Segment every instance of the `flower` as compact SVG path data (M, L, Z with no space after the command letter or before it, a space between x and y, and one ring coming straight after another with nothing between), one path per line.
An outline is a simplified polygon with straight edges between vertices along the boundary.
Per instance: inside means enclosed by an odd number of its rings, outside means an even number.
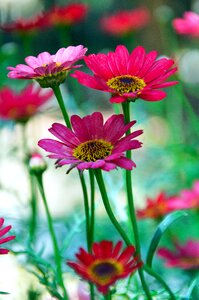
M183 18L178 18L174 19L172 23L173 27L178 34L182 35L186 35L197 38L199 37L199 15L193 12L189 11L184 13Z
M110 52L107 54L92 54L84 58L85 62L94 74L92 76L80 71L73 72L75 73L70 75L78 79L79 83L91 88L111 93L112 95L110 102L120 103L130 99L134 101L137 97L149 101L157 101L166 97L166 93L159 89L173 85L177 83L176 81L168 82L163 82L176 71L177 67L171 68L175 62L171 59L163 58L156 60L157 55L157 51L152 51L146 54L145 49L141 46L136 47L130 55L125 46L119 45L114 52Z
M3 237L11 228L12 226L10 225L3 228L2 227L4 223L4 218L0 218L0 244L2 244L14 239L16 237L14 236ZM10 251L9 250L2 248L0 248L0 254L6 254Z
M48 17L48 21L50 25L68 25L68 26L72 25L81 21L85 18L87 11L87 5L86 5L82 3L72 3L62 7L56 6L54 7L47 13Z
M147 9L143 8L136 8L138 9L128 10L121 10L110 16L107 16L102 18L100 23L102 28L106 33L117 36L123 36L127 34L135 31L143 27L149 22L150 16L149 12Z
M49 139L43 139L38 142L39 146L47 151L52 153L48 157L57 159L57 165L71 164L71 168L76 167L80 170L95 168L93 169L99 168L106 171L109 171L118 167L130 170L136 166L134 162L124 156L124 151L140 148L142 143L133 139L143 133L141 129L131 133L127 136L123 137L124 133L134 125L137 121L132 121L126 125L124 122L124 118L122 114L118 115L113 115L104 123L102 114L100 112L96 112L91 115L89 115L82 118L74 114L71 118L72 130L63 125L55 122L49 130L52 134L60 140L60 141Z
M23 34L26 33L30 33L46 28L48 24L47 23L46 17L44 13L42 13L40 14L35 16L28 19L21 18L14 21L10 23L6 24L2 24L0 27L3 30L7 32L15 32Z
M51 98L54 93L50 90L43 94L43 90L38 86L32 85L34 84L29 84L26 88L19 92L16 92L8 87L4 87L0 92L0 118L5 119L9 119L17 121L22 121L22 122L26 121L38 111L38 108Z
M199 206L199 181L195 183L193 191L189 190L182 190L179 195L175 195L169 196L165 194L167 193L161 192L159 193L155 199L147 198L147 203L145 208L137 210L137 215L139 219L150 218L160 218L169 213L173 211L180 210L198 208Z
M134 246L128 246L125 250L121 252L122 245L121 241L117 242L115 247L112 242L104 240L98 243L94 243L92 249L92 253L88 253L82 248L80 248L79 253L75 254L78 260L79 261L75 262L70 261L66 263L72 268L83 278L95 284L101 293L106 294L110 286L115 283L118 279L122 279L135 272L142 264L138 257L133 257L135 250Z
M173 251L169 250L166 248L159 248L158 251L158 255L164 259L165 259L167 268L168 267L175 267L185 269L198 269L199 267L199 240L189 240L183 245L182 246L179 242L175 241L174 246L175 246L175 250Z
M70 69L80 67L80 65L73 66L74 63L83 58L87 49L82 47L84 46L80 45L78 46L71 46L64 48L59 49L55 55L51 55L47 52L40 53L37 57L31 56L26 57L25 61L28 65L20 64L15 67L8 67L9 72L8 75L9 78L26 79L35 79L40 85L40 86L44 88L57 86L64 82L68 72Z
M29 160L29 168L31 173L36 175L40 175L43 174L43 173L47 168L46 162L44 160L42 156L42 155L37 152L35 152L31 154Z

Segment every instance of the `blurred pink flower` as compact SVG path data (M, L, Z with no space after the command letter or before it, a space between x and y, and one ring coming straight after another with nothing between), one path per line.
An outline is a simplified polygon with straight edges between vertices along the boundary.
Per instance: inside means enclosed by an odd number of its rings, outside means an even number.
M156 59L158 54L156 51L152 51L146 54L145 49L141 46L136 47L130 55L125 46L119 45L114 52L110 52L107 54L92 54L84 58L85 62L93 73L93 76L80 71L76 71L70 76L77 78L80 84L87 86L87 87L111 93L111 97L110 102L115 103L119 103L130 100L135 101L135 99L140 98L149 101L156 101L161 100L166 97L166 93L160 89L176 84L177 81L165 82L166 79L176 72L177 68L173 67L174 61L171 59L166 58Z
M124 123L124 118L122 114L118 115L112 115L104 124L103 116L100 112L96 112L91 115L86 116L82 118L76 115L71 116L72 130L63 125L55 122L49 130L52 134L60 140L60 141L49 139L43 139L38 142L39 146L47 151L52 153L48 157L57 159L57 165L61 166L67 164L71 165L70 168L76 167L80 170L88 169L92 168L95 169L99 168L106 171L109 171L118 167L130 170L136 166L134 162L124 156L124 151L140 148L142 143L135 139L134 138L142 134L142 130L137 130L128 135L129 136L122 137L126 132L129 129L137 122L133 121L127 124Z
M22 122L26 121L38 111L39 107L49 100L54 93L50 90L44 93L42 89L39 86L37 87L32 84L30 84L20 92L16 92L8 87L3 88L0 92L0 118L5 119L9 119L17 121L22 121Z
M128 33L136 31L141 28L145 26L146 26L150 19L150 14L147 8L137 8L137 9L129 10L123 10L119 11L112 15L103 17L100 21L101 28L106 32L113 35L119 36L123 36L128 34Z
M198 269L199 267L199 240L189 240L183 245L176 241L174 242L175 250L173 251L169 250L166 248L159 248L158 251L158 255L164 259L167 267L175 267L185 269Z
M3 228L2 227L4 223L4 218L0 218L0 245L8 242L9 241L14 239L16 237L14 236L2 237L13 227L10 225ZM4 248L0 248L0 254L6 254L10 251Z
M186 35L197 38L199 37L199 15L193 12L189 11L184 13L183 18L178 18L174 19L172 23L173 27L178 34L182 35Z
M31 56L26 57L25 61L28 65L20 64L15 67L8 67L7 69L11 71L7 74L9 78L24 79L35 79L39 83L41 87L45 88L50 87L57 86L63 83L70 69L80 67L80 65L73 66L74 63L83 58L88 48L85 48L81 45L78 46L71 46L64 48L59 49L55 55L51 55L49 52L44 52L40 53L37 57Z

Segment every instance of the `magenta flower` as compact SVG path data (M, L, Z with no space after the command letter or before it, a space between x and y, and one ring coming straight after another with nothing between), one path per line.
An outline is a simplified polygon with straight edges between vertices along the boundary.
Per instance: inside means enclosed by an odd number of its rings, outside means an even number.
M4 219L2 218L0 218L0 244L3 244L9 241L14 239L16 237L14 236L2 237L11 229L11 225L7 226L3 228L2 227L4 223ZM2 248L0 248L0 254L6 254L10 251L9 250Z
M173 251L169 250L166 248L159 248L158 253L158 255L164 259L165 259L167 268L168 267L176 267L184 269L198 269L199 267L199 240L189 240L183 245L182 245L177 242L175 242L175 250Z
M21 121L23 122L27 120L37 112L40 106L47 102L51 98L53 94L52 89L44 93L43 89L38 86L37 87L30 83L26 88L19 92L15 92L15 91L7 87L3 88L0 92L0 118L4 119L8 119L17 121Z
M80 84L87 86L87 87L111 93L112 95L110 102L120 103L130 99L134 101L135 99L140 98L149 101L156 101L161 100L166 97L166 93L160 89L176 84L176 81L166 82L165 81L168 77L175 73L177 69L176 67L172 68L174 63L173 59L163 58L156 60L157 56L157 51L152 51L146 54L145 49L141 46L136 47L130 55L125 46L119 45L114 52L110 52L107 54L92 54L84 58L85 62L93 73L93 76L80 71L76 71L70 76L77 78Z
M76 167L80 170L93 168L94 169L99 168L106 171L109 171L118 167L130 170L136 166L134 162L124 156L124 152L128 150L136 149L141 147L141 143L140 141L133 139L143 133L142 130L138 130L124 137L122 137L126 132L129 129L137 122L133 121L125 125L123 115L112 115L104 124L103 116L100 112L96 112L91 115L89 115L82 118L74 114L71 118L72 130L63 125L55 122L49 130L53 135L57 137L60 141L49 139L43 139L38 142L39 146L47 151L52 153L48 157L57 159L57 165L61 166L67 164L71 164L70 169Z
M199 15L193 12L189 11L184 13L183 18L178 18L174 19L172 23L173 27L177 33L181 35L185 35L197 38L199 37Z
M70 69L80 67L80 65L72 65L79 60L83 58L88 48L84 48L80 45L78 46L70 46L66 48L60 48L54 56L47 52L40 53L37 57L31 56L26 57L25 61L28 65L20 64L15 67L8 67L9 72L8 75L9 78L26 79L35 79L40 85L40 86L44 88L57 86L63 83Z

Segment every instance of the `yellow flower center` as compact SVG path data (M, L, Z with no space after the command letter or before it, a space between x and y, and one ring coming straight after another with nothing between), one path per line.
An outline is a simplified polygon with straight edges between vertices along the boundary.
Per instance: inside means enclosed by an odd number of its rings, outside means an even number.
M73 154L77 159L88 162L95 161L101 159L103 159L111 154L113 147L113 145L109 142L102 140L90 140L79 145L74 149Z
M114 278L123 273L123 266L118 262L112 259L108 259L106 260L97 260L90 266L89 275L97 282L102 285L106 285L107 284Z
M136 76L126 75L120 75L122 76L117 76L108 80L107 83L108 86L112 89L119 93L121 95L123 95L125 93L129 93L139 91L143 89L146 85L146 84L143 79L140 78Z

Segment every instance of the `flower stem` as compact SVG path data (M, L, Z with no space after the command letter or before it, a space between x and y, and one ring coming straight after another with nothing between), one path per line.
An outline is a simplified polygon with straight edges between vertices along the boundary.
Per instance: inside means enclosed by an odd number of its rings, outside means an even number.
M176 297L175 296L169 287L162 278L159 274L158 274L152 269L146 265L144 267L145 272L146 272L150 275L157 279L159 283L160 282L163 285L165 289L168 293L170 296L170 298L168 299L175 300L176 300Z
M102 173L100 169L96 169L95 171L94 169L96 179L98 184L99 188L106 211L112 223L119 233L127 245L131 245L131 243L128 237L122 227L119 223L115 217L113 212L112 211L107 194L104 182L102 175Z
M111 300L112 299L111 294L109 291L105 296L104 294L104 300Z
M63 293L64 300L69 300L64 284L62 273L61 258L57 241L56 236L54 231L52 218L49 210L43 185L43 179L42 174L40 175L36 174L38 175L35 175L38 183L39 189L41 194L45 209L48 223L49 231L51 236L54 252L54 254L57 270L58 283L59 283L62 289Z
M90 218L89 236L90 237L89 244L89 252L91 252L93 241L94 243L94 235L95 217L95 188L94 175L93 170L90 169L89 171L90 185Z
M61 93L60 88L59 86L55 86L52 88L57 99L59 105L62 112L62 114L64 118L65 122L67 126L67 127L71 129L71 125L69 117L66 109L64 103L63 98Z
M140 258L141 260L141 250L139 236L135 210L134 203L132 188L132 180L131 173L130 169L125 171L126 179L126 189L128 205L130 220L133 229L135 242L136 248L136 253ZM142 286L147 297L147 299L152 299L149 289L144 277L143 268L139 268L138 271L142 285ZM130 111L129 102L124 102L122 105L124 116L125 122L126 124L130 122ZM131 151L127 151L126 156L127 158L131 159ZM130 129L129 129L126 134L130 134Z

